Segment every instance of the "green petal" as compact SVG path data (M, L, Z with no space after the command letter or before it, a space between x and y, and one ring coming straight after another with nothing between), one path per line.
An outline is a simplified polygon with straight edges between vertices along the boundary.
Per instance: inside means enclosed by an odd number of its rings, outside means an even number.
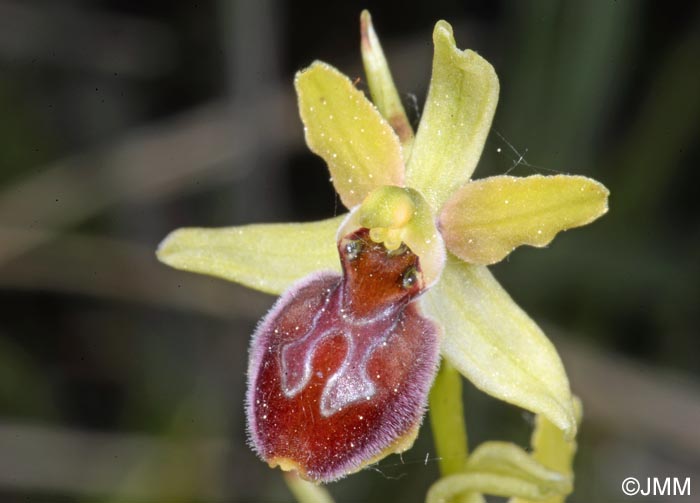
M361 48L363 63L372 100L381 114L390 124L398 136L403 148L403 158L407 160L410 156L410 151L414 138L414 134L411 126L394 83L390 70L380 43L373 26L370 13L365 9L361 15Z
M159 260L177 269L209 275L240 283L251 288L273 294L280 294L294 282L318 270L341 270L336 245L338 228L345 216L339 217L311 223L293 224L263 224L221 228L184 228L174 231L163 240L156 253Z
M453 253L467 262L475 264L492 264L500 261L516 247L524 244L540 247L548 245L558 232L590 223L607 212L609 191L601 184L589 178L578 176L546 176L537 175L524 178L508 176L497 176L467 183L454 194L444 206L440 218L440 224L447 247Z
M544 417L537 415L536 423L531 442L533 449L532 458L548 468L559 472L573 480L573 458L577 448L576 439L566 439L562 431ZM547 498L546 503L563 503L568 493L564 493ZM574 406L577 422L580 423L582 410L580 400L574 396ZM532 500L513 498L510 503L532 503Z
M448 259L440 281L424 297L423 306L444 328L441 350L444 357L467 378L486 393L546 417L570 438L576 434L576 423L568 380L556 350L540 329L510 297L485 267L468 265L448 253Z
M443 20L436 24L433 36L435 48L431 83L425 107L406 172L406 185L421 191L436 212L452 193L470 178L478 162L491 125L498 98L499 84L493 66L471 50L461 51L456 48L451 26Z
M355 88L348 78L330 65L315 61L309 68L297 73L295 80L301 118L304 124L306 141L311 150L324 159L329 168L335 188L345 206L351 208L360 203L371 190L382 185L403 185L404 170L400 143L392 128L362 92Z

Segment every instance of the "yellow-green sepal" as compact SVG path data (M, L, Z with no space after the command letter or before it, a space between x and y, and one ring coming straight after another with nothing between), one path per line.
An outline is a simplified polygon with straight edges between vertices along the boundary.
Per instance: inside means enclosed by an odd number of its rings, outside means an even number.
M329 168L334 186L345 206L350 209L360 203L371 190L382 185L403 185L404 167L399 140L392 128L375 107L352 83L347 77L330 65L318 61L296 74L295 81L300 115L304 125L306 141L311 150L324 159Z
M486 265L498 262L504 258L515 248L521 245L543 247L550 243L558 232L588 224L607 212L609 191L597 181L586 177L561 175L551 176L534 175L528 177L496 176L465 183L445 204L440 215L440 226L448 249L458 257L469 263Z
M156 253L160 261L177 269L214 276L238 283L271 294L280 294L296 281L318 270L334 270L340 272L340 265L336 243L337 230L345 215L334 218L310 223L288 224L262 224L220 228L184 228L173 231L161 242Z
M411 156L406 169L406 185L415 188L421 192L436 212L453 192L470 178L480 158L492 121L498 100L499 82L493 67L484 59L473 51L457 49L451 27L446 21L438 21L433 32L434 54L431 82L425 107L413 146Z
M495 397L546 417L570 438L575 435L577 426L568 379L557 351L538 326L511 298L486 267L469 265L448 253L447 262L439 282L422 299L423 308L442 326L444 331L441 343L441 353L450 363L481 390Z

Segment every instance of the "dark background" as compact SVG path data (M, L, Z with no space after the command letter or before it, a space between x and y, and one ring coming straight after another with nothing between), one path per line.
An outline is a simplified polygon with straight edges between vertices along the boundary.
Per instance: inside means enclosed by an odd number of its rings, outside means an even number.
M700 9L695 1L448 1L372 3L300 1L0 1L0 501L291 501L278 471L269 470L246 446L243 406L247 343L257 321L275 299L222 281L170 270L154 259L155 246L173 228L192 225L211 227L265 221L307 221L340 212L323 163L305 148L292 85L293 72L320 58L355 78L361 76L358 24L360 8L369 7L410 114L418 116L430 75L432 25L441 18L453 24L458 47L475 49L495 66L503 91L477 176L563 172L595 177L611 189L610 213L594 225L559 236L547 250L520 249L492 269L513 296L549 333L562 353L575 392L584 400L584 420L576 464L577 488L570 501L620 501L620 483L626 476L691 477L693 494L700 492L700 310L700 175ZM339 501L421 501L438 472L428 428L424 427L415 448L329 487ZM496 438L528 445L531 416L464 386L471 445Z

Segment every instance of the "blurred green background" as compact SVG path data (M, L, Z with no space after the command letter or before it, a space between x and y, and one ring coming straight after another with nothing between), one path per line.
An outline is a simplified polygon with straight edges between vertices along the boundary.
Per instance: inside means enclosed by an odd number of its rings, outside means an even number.
M154 259L155 246L172 229L183 226L223 226L265 221L307 221L342 212L322 162L305 148L292 85L293 73L317 58L332 63L353 78L361 76L358 24L360 9L369 7L409 113L418 118L430 73L432 25L440 18L453 23L458 46L476 50L494 64L501 81L501 101L477 176L563 172L594 177L611 188L610 213L594 225L559 236L547 250L520 249L492 269L513 296L552 335L585 407L573 502L621 501L620 483L626 476L691 477L693 494L700 492L700 196L700 5L693 1L389 1L378 3L252 0L181 2L0 0L0 501L291 502L278 471L269 470L246 446L243 404L248 338L274 298L221 281L170 270ZM415 448L329 487L339 502L420 501L438 473L428 429L424 427ZM532 416L485 396L468 384L464 392L471 444L502 438L527 446Z

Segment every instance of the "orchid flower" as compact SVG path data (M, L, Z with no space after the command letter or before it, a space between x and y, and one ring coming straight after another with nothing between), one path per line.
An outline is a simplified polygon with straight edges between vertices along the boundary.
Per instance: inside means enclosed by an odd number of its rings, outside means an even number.
M561 501L572 488L571 461L580 411L558 354L537 324L512 300L488 269L520 245L547 246L558 232L589 223L607 211L608 190L601 184L584 176L497 176L471 181L489 132L499 96L499 83L493 67L475 51L457 49L450 24L439 20L433 32L434 58L429 91L419 127L413 134L367 11L361 17L361 47L372 103L348 78L327 63L315 62L297 74L294 83L308 147L327 163L335 190L349 213L312 223L262 224L222 228L187 228L174 231L159 245L158 259L177 269L216 276L283 297L258 329L251 351L249 414L256 450L267 461L315 482L334 480L390 454L410 448L418 429L438 358L430 356L433 339L443 361L429 395L432 424L443 477L429 490L428 501L447 501L458 496L467 501L481 501L484 493L531 500ZM424 336L395 361L423 360L427 364L398 375L392 386L406 382L406 396L386 404L411 403L406 414L381 411L381 402L371 409L382 416L358 437L342 438L349 457L325 470L324 452L291 453L279 446L269 448L262 421L274 421L275 428L298 432L309 446L304 428L316 428L332 445L344 411L357 411L363 399L379 392L384 379L367 372L355 375L344 369L354 343L365 356L380 351L368 342L379 330L376 320L361 341L348 334L340 346L324 342L329 330L339 330L341 310L324 318L316 313L330 309L332 288L345 288L369 314L378 302L403 302L391 315L393 320ZM483 392L537 414L532 455L507 442L487 442L468 456L461 408L461 373ZM302 387L317 383L319 387L312 401L296 403L295 407L316 407L314 418L328 421L327 428L284 418L292 412L250 412L256 401L297 400ZM321 345L339 370L331 377L320 375ZM390 274L403 278L406 295L383 289ZM398 372L389 352L370 368ZM319 323L297 339L273 334L298 330L303 323ZM376 345L397 339L396 328L383 328ZM360 246L370 251L366 262L353 263ZM274 386L265 381L264 369L277 368Z

